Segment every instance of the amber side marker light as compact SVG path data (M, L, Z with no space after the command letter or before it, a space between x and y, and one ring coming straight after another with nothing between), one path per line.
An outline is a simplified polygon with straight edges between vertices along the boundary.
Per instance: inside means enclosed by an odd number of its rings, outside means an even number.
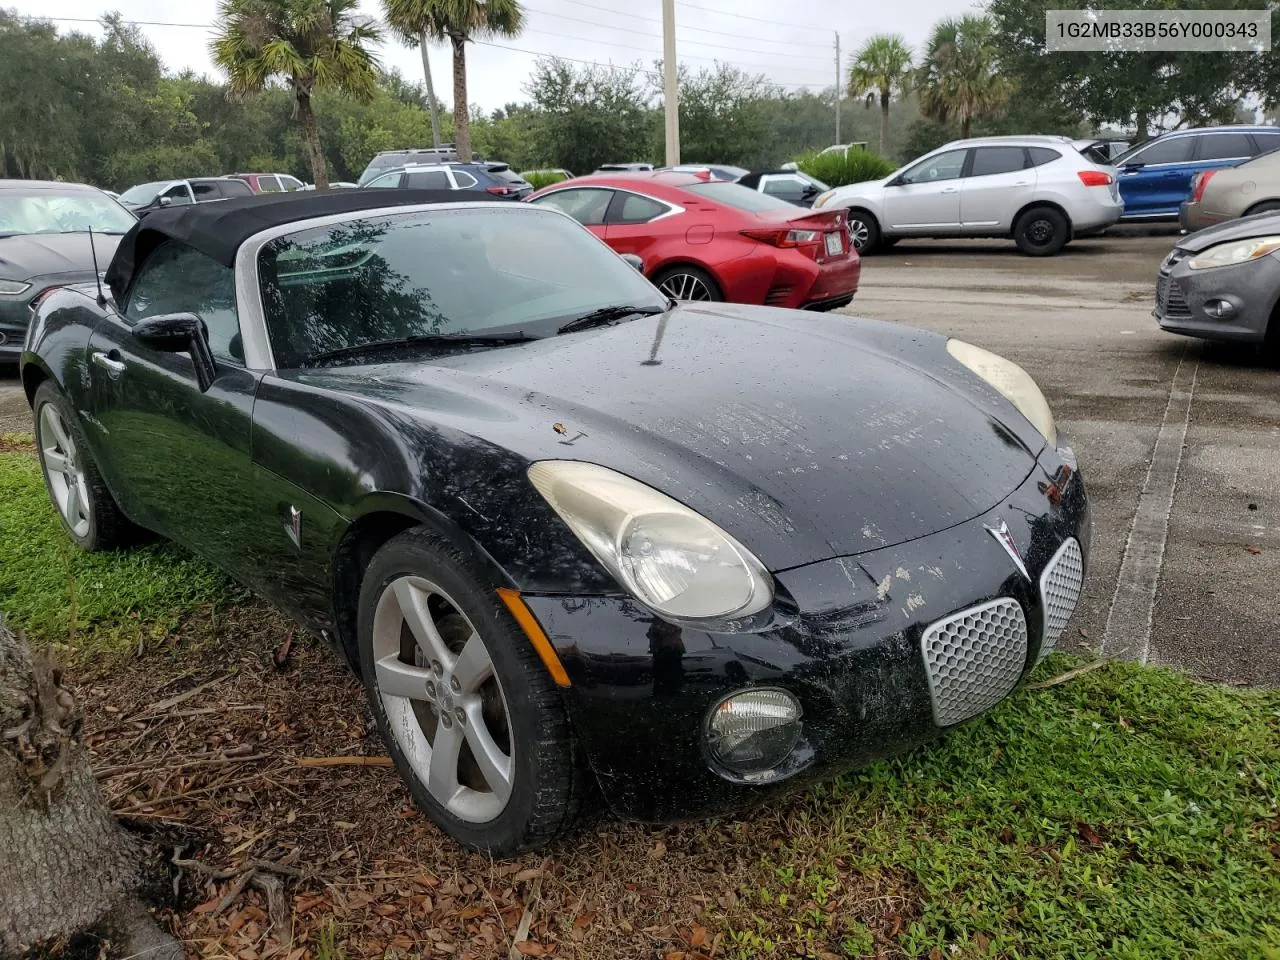
M528 638L546 667L554 682L561 687L569 687L571 682L550 641L534 616L522 599L518 591L508 588L498 588L496 592Z

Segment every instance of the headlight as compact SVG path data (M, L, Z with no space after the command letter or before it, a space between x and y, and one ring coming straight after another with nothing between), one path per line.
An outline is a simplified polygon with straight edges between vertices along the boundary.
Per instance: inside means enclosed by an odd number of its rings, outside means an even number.
M829 190L816 197L813 204L813 208L819 208L823 206L831 200L835 193L835 190Z
M1043 394L1031 376L1015 363L979 347L957 339L948 339L947 349L952 357L975 373L1006 397L1051 444L1056 442L1056 425L1051 411Z
M19 281L0 280L0 295L11 296L20 295L32 286L28 283Z
M657 612L679 619L721 619L745 617L765 609L773 600L772 579L761 563L730 535L684 505L635 480L598 465L574 461L540 461L528 469L529 480L589 550L638 600Z
M1240 263L1260 258L1280 249L1280 236L1268 236L1228 242L1213 246L1203 251L1188 261L1188 268L1195 270L1204 269Z
M717 762L739 777L749 778L769 771L781 764L795 749L802 731L802 709L797 699L786 690L770 688L754 688L741 691L725 698L716 705L707 718L704 735L710 752Z

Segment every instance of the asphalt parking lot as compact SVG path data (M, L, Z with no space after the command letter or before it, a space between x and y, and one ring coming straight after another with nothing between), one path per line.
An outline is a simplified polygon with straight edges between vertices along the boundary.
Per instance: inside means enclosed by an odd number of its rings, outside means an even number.
M1278 559L1280 546L1280 371L1247 351L1218 347L1161 334L1150 315L1155 268L1176 236L1115 236L1077 241L1055 258L1031 259L1019 255L1010 242L907 242L865 261L861 292L846 312L924 327L965 339L1015 359L1039 381L1079 455L1094 508L1093 558L1085 595L1066 637L1078 647L1183 667L1205 677L1234 682L1280 684ZM31 430L29 413L11 370L0 371L0 433Z
M910 324L953 335L1010 357L1037 378L1079 456L1094 508L1093 556L1086 592L1067 635L1079 647L1186 668L1201 676L1235 682L1280 685L1280 647L1275 638L1280 618L1280 493L1280 370L1246 350L1209 345L1160 333L1151 316L1155 268L1178 237L1158 236L1119 235L1074 242L1057 258L1031 259L1020 256L1010 242L908 242L865 260L861 291L846 312Z

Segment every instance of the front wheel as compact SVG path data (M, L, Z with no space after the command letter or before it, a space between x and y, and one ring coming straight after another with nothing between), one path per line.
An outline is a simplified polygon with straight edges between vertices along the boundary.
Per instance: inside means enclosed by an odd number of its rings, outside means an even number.
M500 602L482 566L452 543L420 527L389 540L371 560L360 593L358 637L361 667L369 702L386 745L415 802L448 834L462 845L503 857L544 845L573 823L583 780L562 699L537 653Z
M724 297L714 278L707 272L697 267L682 264L665 269L655 276L652 282L665 294L675 300L685 302L701 302L722 301Z
M847 227L850 243L860 256L864 256L873 252L881 246L882 242L880 229L877 221L873 215L861 209L853 208L848 211L847 220Z
M82 548L88 551L106 550L121 546L129 539L130 525L121 513L97 468L71 404L52 381L44 381L36 391L34 401L35 439L47 491L68 534Z
M1070 236L1070 228L1066 217L1057 209L1045 206L1033 208L1025 212L1018 220L1014 228L1014 239L1020 251L1029 256L1047 256L1057 254L1066 244Z

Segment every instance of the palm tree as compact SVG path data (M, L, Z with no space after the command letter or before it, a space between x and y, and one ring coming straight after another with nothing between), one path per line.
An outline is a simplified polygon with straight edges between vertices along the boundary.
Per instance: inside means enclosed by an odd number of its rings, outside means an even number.
M513 37L518 36L524 25L524 11L517 0L405 0L394 5L417 11L419 15L405 21L406 25L412 25L420 39L424 34L435 40L450 40L453 58L454 118L456 151L460 160L468 161L472 158L466 80L465 43L479 38L496 36ZM387 8L392 5L391 0L386 0Z
M912 75L912 53L902 36L897 34L882 34L871 36L857 52L849 72L849 95L854 98L865 97L867 108L878 98L881 112L879 138L879 152L883 155L887 150L887 133L890 103L894 93L901 95L909 89Z
M992 113L1004 104L1009 94L1009 83L997 73L993 22L986 16L967 15L959 19L947 18L936 24L929 41L925 57L913 81L919 93L921 110L928 117L945 123L955 118L959 121L962 137L969 137L973 120Z
M434 147L440 147L439 105L435 95L429 60L428 46L431 39L443 35L443 30L437 19L437 5L428 0L383 0L384 15L393 32L410 47L418 46L421 53Z
M379 65L367 45L381 40L381 33L373 21L357 13L358 0L221 0L219 7L220 25L211 46L214 62L228 72L230 96L240 98L260 91L280 77L293 93L296 116L302 128L316 189L326 189L329 181L312 99L317 92L337 91L368 100L376 93Z

